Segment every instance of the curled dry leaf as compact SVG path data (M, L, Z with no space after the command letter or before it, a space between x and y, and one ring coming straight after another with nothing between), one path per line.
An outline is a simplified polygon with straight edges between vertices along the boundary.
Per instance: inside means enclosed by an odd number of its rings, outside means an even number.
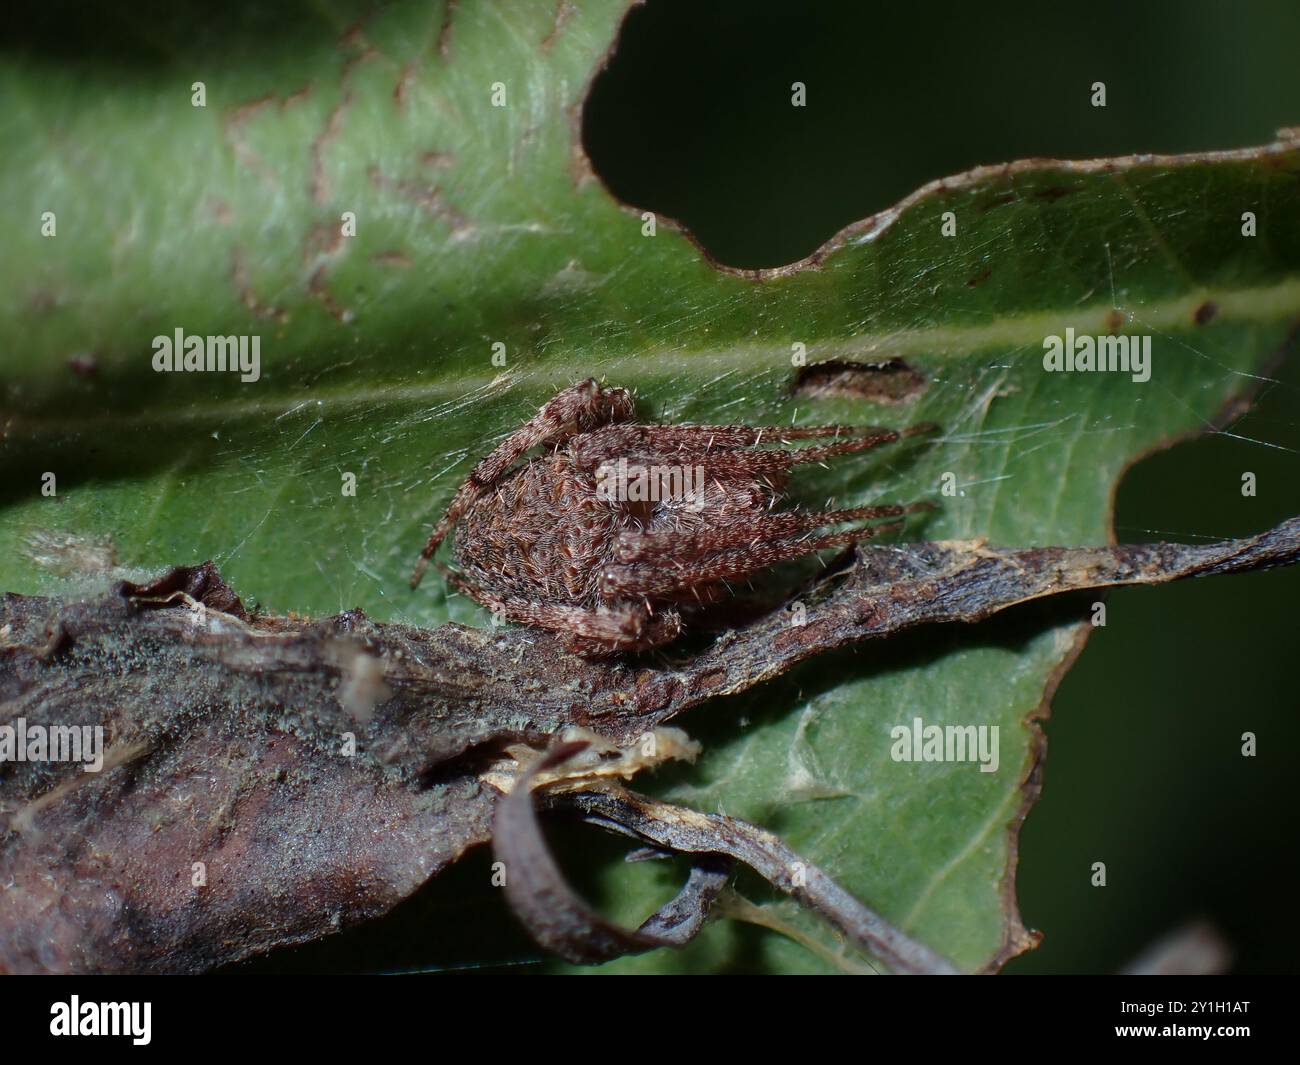
M1300 559L1300 518L1255 537L1206 545L1155 544L1091 548L992 549L981 543L930 543L861 549L855 563L808 595L802 625L780 610L718 638L688 662L600 661L572 656L553 636L530 629L481 630L450 624L431 629L371 622L358 610L321 620L250 615L211 565L176 569L147 586L125 584L96 600L72 601L7 594L0 601L0 737L11 753L0 767L0 879L6 886L0 969L13 972L197 971L318 937L384 912L490 834L501 792L489 783L510 747L550 748L578 726L622 748L693 706L758 684L825 650L925 623L976 622L1019 602L1075 590L1268 568ZM603 785L570 796L584 816L631 831L658 846L736 857L757 867L785 855L766 833L757 850L747 830L709 821L711 836L678 810ZM103 763L98 773L66 761L16 761L19 735L72 721L103 729ZM717 883L717 865L707 865L680 899L680 909L662 912L642 935L671 938L696 928ZM843 920L839 929L905 969L907 946L900 955ZM371 676L375 701L358 714L355 677ZM805 899L835 921L831 883ZM608 957L618 938L604 933L607 942L565 948ZM381 677L357 668L357 655L382 663ZM673 823L694 825L689 847Z

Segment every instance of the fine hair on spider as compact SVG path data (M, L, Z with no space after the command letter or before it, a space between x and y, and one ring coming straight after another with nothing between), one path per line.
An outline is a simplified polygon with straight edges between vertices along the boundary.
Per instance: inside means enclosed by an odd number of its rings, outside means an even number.
M454 588L505 619L559 633L571 650L591 656L640 651L667 645L683 632L683 618L730 595L729 581L745 580L770 567L827 548L844 547L898 528L906 515L931 507L928 503L881 505L822 511L776 510L792 468L860 452L935 430L929 422L898 431L879 427L646 424L637 422L631 393L589 379L562 391L476 465L457 490L424 547L410 582L415 589L441 542L453 531L456 571L439 567ZM826 531L831 525L882 521L839 531ZM800 440L815 441L806 447L788 446Z

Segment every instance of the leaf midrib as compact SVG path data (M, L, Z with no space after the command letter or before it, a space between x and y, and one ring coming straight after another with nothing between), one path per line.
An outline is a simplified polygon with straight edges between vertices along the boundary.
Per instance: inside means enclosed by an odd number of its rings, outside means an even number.
M130 412L116 411L73 419L18 415L5 427L8 439L34 438L99 428L128 429L217 423L248 417L286 417L307 410L318 415L325 409L393 407L488 398L542 374L552 381L576 381L592 373L592 359L548 360L533 370L492 375L447 376L414 386L312 392L248 401L225 400L198 405ZM928 327L816 341L811 355L814 360L868 356L877 358L923 354L932 359L955 359L992 351L1039 347L1044 337L1071 327L1080 335L1108 335L1115 332L1110 317L1125 310L1102 302L1083 310L1075 308L1001 317L992 323ZM1208 301L1216 305L1215 324L1273 321L1300 314L1300 277L1273 285L1232 289L1201 289L1174 299L1141 305L1141 314L1125 324L1138 328L1119 332L1174 332L1193 328L1195 311ZM644 349L614 357L599 366L604 373L616 373L620 385L672 379L704 367L719 372L784 366L790 348L783 342L737 345L699 349Z

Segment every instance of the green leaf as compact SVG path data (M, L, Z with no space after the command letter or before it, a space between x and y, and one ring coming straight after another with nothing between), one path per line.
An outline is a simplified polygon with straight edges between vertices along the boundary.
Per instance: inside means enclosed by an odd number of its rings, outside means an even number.
M110 557L133 575L213 557L238 593L272 611L322 614L358 606L379 619L486 624L484 612L430 580L415 594L405 581L428 526L472 463L559 387L592 374L636 389L644 415L670 421L939 423L938 442L884 449L795 480L796 499L845 505L933 497L940 509L909 534L1023 545L1105 542L1113 487L1127 463L1164 440L1205 426L1252 385L1300 317L1300 148L1295 143L1201 156L1012 164L937 183L838 237L812 261L762 275L719 270L663 218L649 237L640 214L612 201L574 141L584 89L616 37L624 2L540 3L387 5L359 20L351 3L288 6L271 24L150 24L125 65L114 39L71 60L9 55L0 67L5 255L0 263L0 364L4 365L0 588L71 595L92 585L84 560ZM992 965L1023 942L1007 872L1036 742L1030 718L1075 645L1086 603L1071 612L1021 617L974 632L928 632L820 664L682 724L708 741L701 763L664 780L668 797L762 822L904 928L972 970ZM927 386L904 404L791 393L793 345L815 360L904 358ZM685 951L618 963L622 968L705 969L744 962L797 971L831 964L785 936L751 936L725 923ZM892 761L890 730L921 716L926 723L999 726L1000 767ZM1151 335L1152 375L1043 372L1043 338L1066 333ZM153 337L185 334L260 336L260 375L154 372ZM662 879L629 867L606 875L610 906L627 919L648 912ZM818 937L816 923L782 906L781 918ZM207 107L191 106L193 82L205 82ZM55 213L56 236L42 236L42 213ZM356 215L356 236L340 235L345 211ZM1243 212L1253 212L1258 236L1243 236ZM939 494L947 473L960 494Z

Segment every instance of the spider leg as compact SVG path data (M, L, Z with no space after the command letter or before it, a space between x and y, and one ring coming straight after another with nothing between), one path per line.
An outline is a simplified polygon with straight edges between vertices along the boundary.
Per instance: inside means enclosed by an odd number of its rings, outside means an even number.
M623 652L636 652L654 649L673 642L682 632L681 616L675 609L662 609L651 614L642 602L624 602L613 607L594 611L575 608L575 614L564 621L565 646L573 652L589 656L603 656ZM636 617L637 635L629 636L627 618L630 614ZM611 617L616 618L613 627L607 620Z
M461 574L441 566L440 572L451 586L501 617L517 623L541 627L563 635L567 648L583 654L609 654L625 651L647 650L673 641L681 632L681 619L676 610L668 609L654 612L641 600L625 601L594 609L573 605L536 602L513 597L502 597L477 585Z
M675 562L671 556L629 564L615 564L607 567L601 575L601 591L604 595L670 598L695 586L748 577L766 568L822 549L853 544L880 534L895 531L903 525L900 521L811 537L780 538L769 541L759 541L687 562Z
M412 589L418 586L430 560L441 542L473 503L488 490L531 448L541 445L554 446L579 433L588 432L603 425L628 421L634 416L634 404L630 393L620 388L603 388L593 379L588 379L559 393L544 405L534 417L507 437L493 452L478 463L460 486L426 543L410 579Z
M615 557L620 564L647 562L669 557L690 562L713 552L729 550L748 543L776 541L827 526L848 522L893 518L932 509L934 504L921 502L904 505L880 505L820 512L792 511L767 511L734 516L721 523L684 533L676 529L626 530L619 534Z
M658 454L669 454L671 449L688 449L692 452L719 450L732 450L756 446L765 443L784 443L795 440L846 436L855 430L842 426L812 426L676 425L634 423L620 426L603 435L600 442L608 450L634 449L651 450Z
M839 429L834 431L854 434L834 443L803 448L746 451L730 450L689 452L681 451L665 455L659 451L628 455L629 464L655 464L669 458L679 465L711 467L726 474L744 474L754 476L782 473L797 465L820 462L839 456L859 452L932 431L938 428L931 423L924 423L901 430L895 430L878 427L859 427L851 430Z

